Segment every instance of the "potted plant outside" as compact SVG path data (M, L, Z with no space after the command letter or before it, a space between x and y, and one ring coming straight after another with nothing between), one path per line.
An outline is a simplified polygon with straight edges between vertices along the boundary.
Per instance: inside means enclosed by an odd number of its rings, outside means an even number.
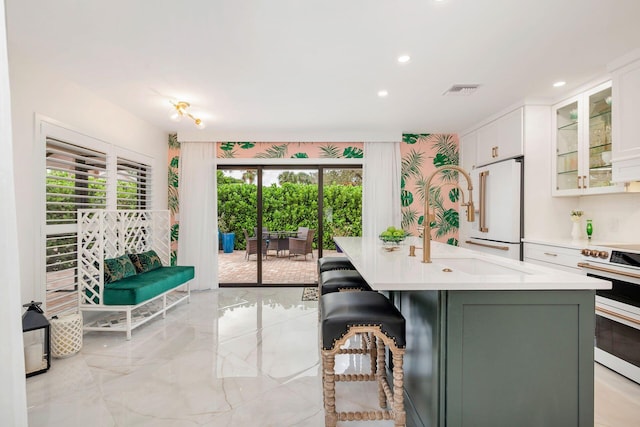
M218 219L218 228L222 238L222 248L224 253L232 253L234 249L235 239L234 227L235 217L233 216L226 216L223 212Z

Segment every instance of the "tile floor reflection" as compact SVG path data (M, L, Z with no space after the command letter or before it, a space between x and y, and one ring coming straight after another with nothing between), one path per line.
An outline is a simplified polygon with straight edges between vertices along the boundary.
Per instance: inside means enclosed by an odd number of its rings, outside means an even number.
M230 426L239 427L288 426L311 427L324 425L318 347L317 301L301 301L302 288L228 288L217 291L193 292L191 304L182 304L169 311L166 319L157 319L135 330L131 341L126 341L123 333L92 332L85 334L82 352L67 359L53 359L50 372L27 379L29 426ZM596 426L630 426L640 418L640 386L596 365ZM337 397L342 400L341 410L376 409L377 391L375 384L341 383ZM344 372L353 370L359 356L345 355L336 363ZM343 422L339 426L393 426L391 421Z

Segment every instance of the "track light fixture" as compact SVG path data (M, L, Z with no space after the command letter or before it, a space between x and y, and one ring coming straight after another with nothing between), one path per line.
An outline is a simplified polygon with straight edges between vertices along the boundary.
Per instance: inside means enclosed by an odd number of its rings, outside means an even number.
M193 120L197 128L202 129L206 128L201 119L195 117L190 113L186 110L191 106L188 102L180 101L176 102L170 101L173 107L170 113L170 120L177 122L181 121L183 117L188 117Z

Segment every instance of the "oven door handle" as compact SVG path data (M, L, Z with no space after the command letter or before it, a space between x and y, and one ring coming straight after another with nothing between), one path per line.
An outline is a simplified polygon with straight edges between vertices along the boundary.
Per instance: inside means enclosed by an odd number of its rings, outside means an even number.
M600 312L611 316L620 319L639 325L640 325L640 321L631 317L623 315L613 311L608 310L598 306L596 306L596 312Z
M576 265L581 268L585 268L604 272L629 277L636 279L640 279L640 274L636 274L624 271L620 271L608 268L597 266L587 263L580 262Z

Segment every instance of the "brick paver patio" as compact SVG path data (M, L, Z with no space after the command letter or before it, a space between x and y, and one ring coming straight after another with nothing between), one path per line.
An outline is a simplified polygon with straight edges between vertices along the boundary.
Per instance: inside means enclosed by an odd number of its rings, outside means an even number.
M317 261L318 257L317 250L313 250L313 256L307 255L306 259L302 256L294 256L290 257L285 252L280 252L280 256L276 256L274 251L269 251L268 259L263 259L262 265L263 271L263 285L287 284L310 285L317 284ZM220 283L240 283L255 284L257 279L257 264L256 255L252 255L246 260L244 250L235 250L231 253L218 252L218 271ZM334 256L338 255L335 250L323 250L323 256Z

